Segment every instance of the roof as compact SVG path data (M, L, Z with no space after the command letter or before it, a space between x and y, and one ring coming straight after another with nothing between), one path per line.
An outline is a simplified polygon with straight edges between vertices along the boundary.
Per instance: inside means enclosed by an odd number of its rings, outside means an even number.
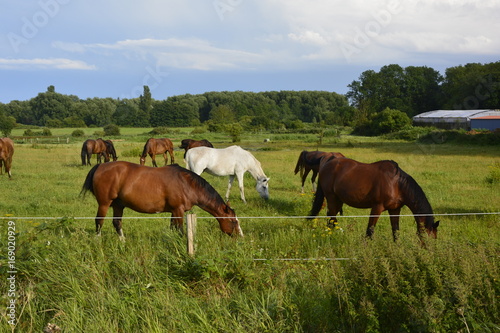
M480 114L489 111L493 110L435 110L419 114L412 118L417 120L419 119L434 118L463 118L467 119Z
M475 120L478 119L496 119L500 120L500 115L496 116L492 115L494 116L484 116L471 118Z

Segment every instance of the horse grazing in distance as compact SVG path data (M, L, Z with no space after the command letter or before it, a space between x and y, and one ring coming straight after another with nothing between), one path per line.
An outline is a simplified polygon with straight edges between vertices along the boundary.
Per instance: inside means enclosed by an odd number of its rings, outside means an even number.
M0 174L2 174L2 169L4 168L6 173L8 174L9 178L11 178L11 171L12 159L14 152L14 145L13 141L9 138L5 137L6 138L0 138Z
M81 154L82 165L91 165L91 158L92 154L97 154L97 163L101 163L101 156L104 156L105 162L110 162L109 154L107 150L107 145L103 139L100 138L96 140L90 139L86 140L82 145Z
M151 138L147 140L142 153L140 157L140 165L144 165L147 154L151 157L153 166L157 168L157 164L155 159L155 155L159 154L163 154L164 160L164 165L166 165L168 160L167 151L170 155L171 159L171 165L174 161L173 143L167 138L161 138L159 139Z
M199 175L206 170L210 174L217 176L229 176L229 181L225 199L228 200L231 187L235 177L237 178L239 185L241 200L246 203L244 192L244 174L248 171L256 181L256 189L262 198L269 199L269 194L268 183L270 178L267 177L262 169L261 164L251 153L238 146L231 146L223 149L219 149L206 147L197 147L188 150L185 157L187 168Z
M178 147L185 150L184 157L185 159L185 156L188 150L195 147L205 146L206 147L214 148L214 147L211 142L205 139L199 140L187 139L183 139L180 146Z
M89 172L84 182L81 193L85 194L88 190L94 194L98 204L98 208L95 221L97 234L100 234L104 220L109 208L113 207L113 225L120 238L124 239L122 228L122 219L124 208L128 207L138 212L152 214L162 212L171 212L171 227L177 229L182 232L183 218L185 212L191 210L195 204L215 217L219 223L220 229L228 235L243 235L239 222L233 209L229 206L209 183L201 177L175 164L158 168L149 167L123 161L95 165Z
M305 181L310 171L313 171L311 180L312 188L313 192L315 192L317 187L315 182L319 169L320 162L323 157L328 158L334 157L337 158L341 157L345 157L343 154L335 152L311 151L305 151L305 150L300 153L295 169L294 174L300 173L302 184L301 193L304 193L304 187Z
M113 143L111 140L103 140L106 145L106 152L107 152L109 157L112 157L108 159L110 160L112 158L114 162L118 160L117 154ZM98 158L98 163L101 163L101 158L105 157L105 153L102 153L98 155L97 160Z
M417 233L424 246L423 235L424 231L433 238L437 238L437 229L440 221L434 222L433 210L422 189L414 179L400 168L396 162L388 160L367 164L346 158L335 158L322 161L319 170L319 184L314 199L310 215L316 217L322 207L325 197L327 201L327 215L332 216L332 220L337 223L336 215L341 209L344 203L355 208L371 208L366 235L371 238L380 215L383 211L388 210L392 227L393 239L397 240L399 228L399 215L402 207L406 205L413 212L417 227Z

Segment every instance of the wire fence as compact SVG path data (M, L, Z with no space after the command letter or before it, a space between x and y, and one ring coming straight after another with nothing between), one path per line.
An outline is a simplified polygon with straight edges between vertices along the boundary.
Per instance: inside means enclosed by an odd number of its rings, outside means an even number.
M332 218L334 217L338 219L353 218L363 218L378 217L382 218L387 217L419 217L432 216L436 217L441 216L475 216L496 215L500 215L500 212L469 212L467 213L447 213L425 214L406 214L392 215L388 214L374 215L343 215L331 216L327 215L317 216L237 216L239 220L246 219L313 219ZM68 216L55 217L45 216L17 217L8 214L3 217L4 219L19 220L23 220L27 219L32 220L44 219L49 220L55 220L70 217ZM166 217L156 215L154 216L124 216L120 219L162 219ZM98 218L94 216L90 217L71 217L72 219L79 220L88 220L113 218L112 216L102 217ZM232 217L197 216L198 219L211 219L216 218L223 219Z

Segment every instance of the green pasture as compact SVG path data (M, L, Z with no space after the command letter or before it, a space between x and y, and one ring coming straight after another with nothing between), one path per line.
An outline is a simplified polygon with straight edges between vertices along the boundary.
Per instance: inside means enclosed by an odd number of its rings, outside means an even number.
M495 332L500 331L500 216L491 213L500 212L500 183L487 181L500 158L499 147L421 144L342 135L322 138L312 135L262 133L242 136L240 145L256 155L270 181L270 199L266 202L258 196L253 179L248 174L245 180L246 205L241 202L236 181L229 200L240 219L245 238L231 238L221 233L215 219L197 207L192 210L198 217L195 257L186 255L186 238L169 229L169 214L145 215L125 210L123 225L126 242L120 242L109 218L105 222L101 237L95 236L94 216L98 205L92 195L80 196L81 186L90 167L80 165L81 143L97 129L85 129L85 138L73 138L70 129L51 129L53 137L21 139L22 130L16 128L12 133L16 143L11 180L5 174L0 176L1 261L0 300L0 332L41 332L48 323L56 324L65 332ZM338 218L343 231L327 229L325 216L306 222L313 196L308 178L305 195L300 193L300 178L292 173L300 151L316 149L341 152L348 157L365 162L393 159L422 186L440 222L438 240L428 239L426 250L419 245L412 216L402 216L400 240L394 244L388 217L381 217L371 241L364 238L369 211L344 206L344 217ZM138 163L140 153L151 129L121 129L121 136L114 138L119 159ZM232 145L230 138L220 134L190 135L191 129L178 129L167 135L177 148L183 138L208 138L217 148ZM227 185L227 178L203 175L223 196ZM15 226L15 259L8 256L9 226ZM15 297L9 294L12 288L9 261L15 264ZM9 324L9 303L15 299L15 325ZM176 162L183 166L183 150L175 150ZM406 207L401 214L410 215Z

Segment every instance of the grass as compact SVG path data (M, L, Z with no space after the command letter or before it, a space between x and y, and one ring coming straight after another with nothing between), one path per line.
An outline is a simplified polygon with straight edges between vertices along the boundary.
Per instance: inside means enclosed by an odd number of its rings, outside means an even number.
M242 204L236 187L231 192L231 204L240 218L245 237L236 239L222 235L215 220L199 208L192 210L199 216L195 258L187 256L184 238L169 229L167 213L149 217L126 209L123 227L128 241L120 243L109 219L105 222L102 237L95 237L93 219L97 206L93 196L80 197L79 192L89 168L79 165L80 142L75 138L68 143L17 143L12 170L13 180L0 176L1 245L8 239L7 221L14 220L16 229L16 327L9 325L6 306L10 300L8 280L0 279L0 332L40 332L49 322L57 324L65 332L443 332L457 331L494 332L500 328L500 267L500 223L498 215L442 215L438 241L428 240L428 249L422 249L415 234L416 229L411 217L402 217L400 241L394 244L387 217L382 217L370 242L363 237L368 220L364 217L339 218L343 232L327 229L323 218L308 222L296 216L308 215L313 193L300 194L300 178L292 173L299 153L302 149L335 151L364 162L393 159L422 186L437 214L489 213L499 211L500 193L498 183L489 182L491 166L498 162L498 148L448 145L428 145L354 137L324 138L320 147L312 135L295 141L292 136L261 135L244 137L240 144L253 152L270 178L270 201L264 202L253 188L255 182L249 176L245 178L247 204ZM135 129L131 135L122 129L123 136L115 144L120 159L138 163L138 157L122 153L142 148L141 135L148 131ZM227 179L203 175L221 193L225 192ZM2 245L0 273L8 277L6 246ZM218 147L231 145L227 137L207 137ZM345 216L367 215L369 211L345 207ZM179 132L173 139L176 146L190 132ZM182 165L182 151L175 150L176 160ZM263 143L264 136L272 138L270 143Z

